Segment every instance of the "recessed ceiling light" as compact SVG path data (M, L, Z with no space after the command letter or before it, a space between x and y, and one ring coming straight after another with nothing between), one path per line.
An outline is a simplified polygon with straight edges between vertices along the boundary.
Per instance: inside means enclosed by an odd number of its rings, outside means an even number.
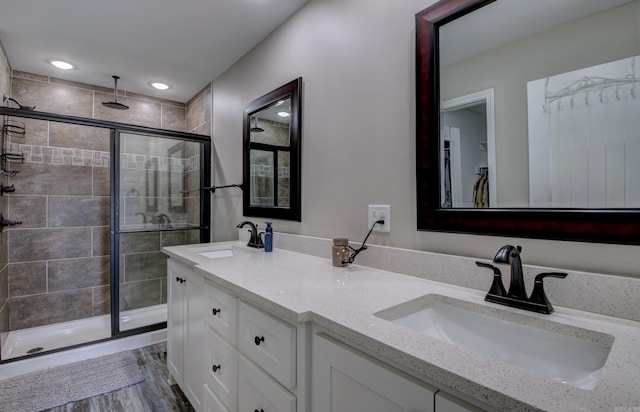
M68 70L75 69L78 67L73 64L62 60L56 59L50 59L49 58L48 63L57 68L63 70Z
M290 115L290 113L282 111L281 112L277 112L278 116L283 117L289 117Z
M165 83L161 82L150 81L148 84L154 88L158 90L166 90L170 88L171 86Z

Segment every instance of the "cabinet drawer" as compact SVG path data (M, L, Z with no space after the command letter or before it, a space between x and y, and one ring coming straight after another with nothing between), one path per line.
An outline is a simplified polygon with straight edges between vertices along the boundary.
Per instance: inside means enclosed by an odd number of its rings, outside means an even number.
M210 390L205 384L203 392L203 408L204 412L230 412Z
M242 356L240 356L239 365L239 411L289 412L296 412L296 398L258 368L253 365Z
M237 351L228 344L215 332L207 327L207 331L205 336L206 342L206 364L205 385L216 394L219 399L224 403L229 410L236 410L237 388L238 366L237 360L238 356Z
M205 319L206 324L216 331L235 347L237 344L237 299L222 291L213 284L207 280L205 283L205 290L207 306L207 313Z
M239 350L285 386L291 389L296 386L296 329L292 326L274 318L241 302L239 302Z

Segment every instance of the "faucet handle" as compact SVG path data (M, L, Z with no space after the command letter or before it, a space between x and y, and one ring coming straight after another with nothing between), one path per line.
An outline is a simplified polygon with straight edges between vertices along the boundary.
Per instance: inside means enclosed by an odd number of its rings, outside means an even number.
M541 273L537 275L536 276L534 282L542 284L545 277L565 278L567 277L567 273L559 272L547 272L545 273Z
M567 273L557 272L548 272L536 275L534 282L534 288L530 297L529 301L536 304L541 305L544 307L543 313L549 313L553 312L553 308L544 291L543 279L547 277L563 278L567 278Z
M506 296L506 291L502 282L502 276L501 272L499 268L493 265L484 262L476 261L476 266L480 267L492 269L494 274L493 282L490 289L488 293L493 295L500 296Z

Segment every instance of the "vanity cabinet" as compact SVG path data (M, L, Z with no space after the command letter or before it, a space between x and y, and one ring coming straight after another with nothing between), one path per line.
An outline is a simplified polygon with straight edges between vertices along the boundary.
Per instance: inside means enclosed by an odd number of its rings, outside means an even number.
M311 323L291 324L229 293L213 282L172 259L168 260L168 344L167 363L171 376L179 385L196 411L215 412L310 412L388 412L392 411L423 412L476 412L481 410L412 377L331 337L321 329L316 329L313 335Z
M167 366L171 376L181 388L191 403L197 410L201 409L202 400L203 378L202 362L199 356L193 356L204 352L204 297L201 291L204 285L204 279L185 267L169 260L167 269L168 277L168 321L167 344Z
M228 410L215 408L222 404L230 411L258 411L297 412L297 397L287 389L296 389L296 327L280 320L225 293L211 283L205 280L205 292L208 297L207 318L207 334L208 354L205 387L214 396L206 401L205 410Z

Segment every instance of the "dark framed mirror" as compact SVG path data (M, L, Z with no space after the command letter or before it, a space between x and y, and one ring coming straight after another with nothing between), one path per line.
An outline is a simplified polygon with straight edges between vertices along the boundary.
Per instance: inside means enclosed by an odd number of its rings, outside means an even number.
M301 153L300 149L301 129L301 96L302 78L298 78L253 101L245 108L243 118L243 215L288 220L301 221L301 189L300 166Z
M416 131L417 229L424 230L607 243L640 244L640 167L635 154L640 154L640 136L632 116L619 114L609 119L610 113L636 113L640 110L640 45L635 34L638 30L638 2L626 0L597 1L443 0L416 14ZM465 135L463 123L458 127L450 115L462 114L481 119L474 128L483 130L483 135L472 140L474 160L456 147ZM465 185L465 167L470 175ZM613 105L625 108L616 112ZM485 193L477 191L485 185ZM545 134L535 134L541 128Z

